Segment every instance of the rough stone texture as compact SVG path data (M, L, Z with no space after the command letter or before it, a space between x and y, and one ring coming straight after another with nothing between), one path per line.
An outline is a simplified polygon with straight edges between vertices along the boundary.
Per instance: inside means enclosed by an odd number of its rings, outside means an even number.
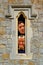
M0 65L21 65L19 64L24 65L43 65L43 0L0 0L0 44L2 44L0 48ZM5 16L7 13L11 13L9 11L9 5L11 5L12 4L17 4L15 5L20 4L25 4L23 5L28 4L32 4L32 14L36 13L37 14L37 18L34 20L32 20L31 25L33 32L33 37L31 41L31 52L33 53L33 57L32 60L24 60L26 59L22 60L10 60L9 55L11 51L12 46L12 42L11 39L12 41L11 34L12 34L11 29L11 24L12 24L11 20L5 18ZM4 44L5 47L3 47ZM4 28L4 29L3 30L3 28Z

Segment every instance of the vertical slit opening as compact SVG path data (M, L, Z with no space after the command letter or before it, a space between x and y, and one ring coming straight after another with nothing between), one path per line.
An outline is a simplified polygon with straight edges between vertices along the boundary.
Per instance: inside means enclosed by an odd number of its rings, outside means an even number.
M21 14L18 19L18 53L25 53L25 17L24 19L23 14Z

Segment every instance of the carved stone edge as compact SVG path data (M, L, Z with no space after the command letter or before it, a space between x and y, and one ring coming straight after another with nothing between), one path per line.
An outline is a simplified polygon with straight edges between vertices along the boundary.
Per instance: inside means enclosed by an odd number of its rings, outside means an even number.
M12 8L31 8L32 11L32 9L32 5L11 5ZM35 20L33 19L37 17L37 15L36 14L32 14L32 12L31 13L31 18L30 16L29 20ZM12 20L13 19L15 18L11 18L13 17L9 14L6 14L5 17Z
M31 5L11 5L12 8L31 8L33 6Z

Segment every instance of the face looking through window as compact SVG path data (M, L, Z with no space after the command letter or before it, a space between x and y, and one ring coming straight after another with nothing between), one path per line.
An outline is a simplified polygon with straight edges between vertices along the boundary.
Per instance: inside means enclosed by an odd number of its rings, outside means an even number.
M23 36L19 36L18 39L18 53L25 53L25 37Z
M21 21L19 21L18 28L19 34L25 34L25 24Z

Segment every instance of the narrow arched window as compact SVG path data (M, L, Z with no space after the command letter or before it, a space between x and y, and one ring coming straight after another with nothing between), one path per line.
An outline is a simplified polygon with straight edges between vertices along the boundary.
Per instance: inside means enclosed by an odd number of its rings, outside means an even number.
M18 53L25 53L25 19L23 15L24 14L20 14L20 16L18 18Z
M30 21L31 15L31 7L29 6L24 6L20 5L22 6L13 6L11 9L11 14L13 18L12 20L11 18L12 22L12 47L10 55L10 59L32 59L32 55L33 55L30 50L31 50L30 47L32 45L30 45L32 37L33 37L33 32L31 26L31 19Z

